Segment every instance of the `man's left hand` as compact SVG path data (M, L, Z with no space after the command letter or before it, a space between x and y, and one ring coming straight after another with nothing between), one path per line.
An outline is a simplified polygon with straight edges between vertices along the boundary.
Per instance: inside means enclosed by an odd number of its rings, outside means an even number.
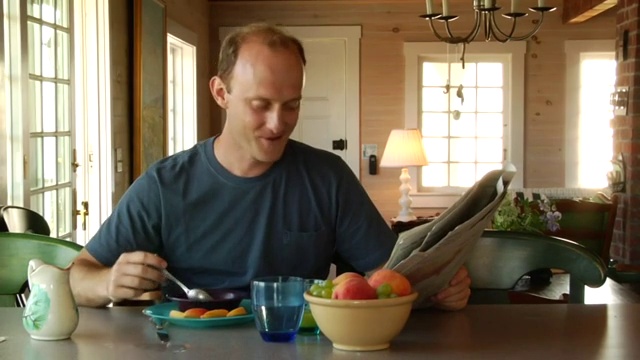
M463 309L467 304L470 294L470 288L471 280L468 275L466 267L462 266L454 276L450 282L448 287L432 297L432 300L437 308L444 310L453 311Z

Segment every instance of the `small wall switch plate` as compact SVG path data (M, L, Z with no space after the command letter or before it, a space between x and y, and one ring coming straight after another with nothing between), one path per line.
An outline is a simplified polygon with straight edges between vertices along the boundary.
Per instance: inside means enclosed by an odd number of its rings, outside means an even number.
M371 155L376 155L377 157L377 144L363 144L362 147L362 158L368 160Z

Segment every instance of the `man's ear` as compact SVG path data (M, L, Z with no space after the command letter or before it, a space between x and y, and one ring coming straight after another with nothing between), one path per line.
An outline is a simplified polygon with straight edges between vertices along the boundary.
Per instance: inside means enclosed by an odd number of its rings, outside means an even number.
M226 86L223 82L218 76L214 76L209 83L210 90L213 97L217 104L223 109L227 109L227 104L228 100L227 98L228 94Z

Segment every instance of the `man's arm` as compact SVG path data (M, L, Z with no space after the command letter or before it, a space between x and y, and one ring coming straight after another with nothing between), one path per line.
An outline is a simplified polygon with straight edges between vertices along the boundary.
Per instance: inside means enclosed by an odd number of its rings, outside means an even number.
M105 266L93 257L87 250L83 249L74 261L70 273L71 288L77 304L82 306L103 307L112 302L136 298L144 293L157 288L164 278L159 268L165 268L167 265L165 260L151 253L139 251L122 254L112 267Z

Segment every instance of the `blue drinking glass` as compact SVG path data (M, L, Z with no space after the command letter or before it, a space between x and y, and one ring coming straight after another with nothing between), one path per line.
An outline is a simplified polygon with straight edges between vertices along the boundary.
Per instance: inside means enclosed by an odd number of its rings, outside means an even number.
M304 279L298 277L284 276L278 276L274 277L263 277L252 280L251 285L251 295L252 305L256 326L263 340L269 342L289 342L294 340L301 323L305 303L303 295L305 288Z

